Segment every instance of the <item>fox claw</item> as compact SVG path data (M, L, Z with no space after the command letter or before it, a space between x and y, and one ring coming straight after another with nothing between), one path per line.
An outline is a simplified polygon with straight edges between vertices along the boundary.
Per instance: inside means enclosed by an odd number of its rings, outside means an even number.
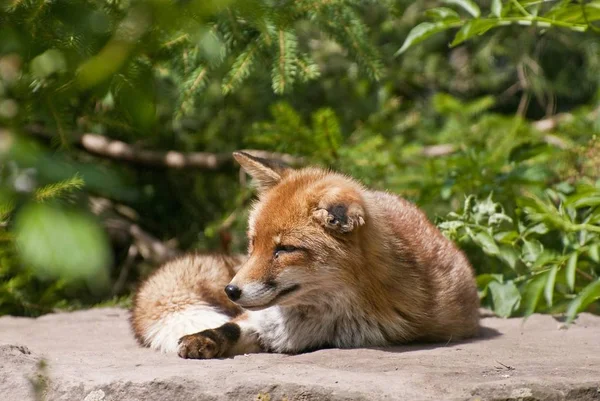
M195 334L183 336L178 343L178 356L185 359L211 359L216 357L219 351L217 343L201 333L197 333Z

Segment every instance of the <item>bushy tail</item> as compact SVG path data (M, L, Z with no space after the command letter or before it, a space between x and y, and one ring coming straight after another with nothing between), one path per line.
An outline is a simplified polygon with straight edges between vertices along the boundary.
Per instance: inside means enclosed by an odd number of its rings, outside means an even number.
M223 289L231 280L244 257L217 256L213 255L188 255L170 262L162 266L141 285L135 295L130 321L135 337L141 345L164 352L176 352L179 340L182 336L217 327L227 322L240 313L240 308L227 299Z
M218 327L229 321L231 317L219 311L218 309L208 305L191 305L181 310L169 313L150 324L143 331L142 336L144 345L162 352L176 352L179 340L182 336L199 332L208 329Z

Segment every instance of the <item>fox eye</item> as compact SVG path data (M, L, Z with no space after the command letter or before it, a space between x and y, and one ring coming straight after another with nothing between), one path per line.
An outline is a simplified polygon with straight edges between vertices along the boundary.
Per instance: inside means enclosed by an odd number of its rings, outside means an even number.
M289 245L277 245L274 251L274 257L276 258L280 256L280 254L293 252L299 250L299 248Z

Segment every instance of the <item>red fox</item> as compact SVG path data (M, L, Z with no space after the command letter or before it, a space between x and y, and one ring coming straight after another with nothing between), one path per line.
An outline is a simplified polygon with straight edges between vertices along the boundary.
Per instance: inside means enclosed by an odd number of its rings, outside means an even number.
M235 152L234 157L258 185L258 199L251 211L248 224L248 257L187 256L166 264L142 284L135 297L131 321L136 338L142 345L168 352L177 352L181 358L216 358L256 352L298 353L326 347L348 348L392 345L414 341L446 341L463 339L477 335L479 326L479 300L472 269L464 254L434 226L416 206L396 195L369 190L353 179L340 174L315 168L292 169L242 152Z

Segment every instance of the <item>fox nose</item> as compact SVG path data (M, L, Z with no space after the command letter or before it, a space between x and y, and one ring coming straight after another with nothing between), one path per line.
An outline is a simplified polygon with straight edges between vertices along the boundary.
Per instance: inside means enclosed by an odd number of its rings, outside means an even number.
M225 287L225 292L229 298L230 300L235 301L239 299L241 295L242 291L239 287L235 285L230 284Z

